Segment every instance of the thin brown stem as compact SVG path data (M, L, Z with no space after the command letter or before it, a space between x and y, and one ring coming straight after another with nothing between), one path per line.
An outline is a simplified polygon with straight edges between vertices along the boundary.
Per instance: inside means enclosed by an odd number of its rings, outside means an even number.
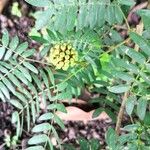
M125 109L125 106L127 98L129 94L129 92L125 92L123 97L120 109L118 114L116 126L116 130L115 128L117 134L119 135L120 133L120 128L122 121Z

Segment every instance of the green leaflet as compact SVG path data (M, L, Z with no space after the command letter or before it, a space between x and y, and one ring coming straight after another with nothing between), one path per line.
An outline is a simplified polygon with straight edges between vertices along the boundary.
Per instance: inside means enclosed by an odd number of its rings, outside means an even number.
M54 84L55 86L55 81L53 72L52 72L51 68L47 67L45 68L48 73L50 80L53 86Z
M43 11L40 12L38 18L40 19L37 19L35 26L37 30L38 30L47 25L50 20L51 16L52 17L54 9L53 11L53 7L51 7L47 9L42 12Z
M15 70L14 73L15 76L22 82L27 85L28 85L28 81L25 77L23 73L17 70Z
M36 135L29 139L28 144L31 145L35 144L39 144L47 142L48 138L47 135L43 134L38 134L40 135Z
M77 15L77 6L73 6L69 8L67 14L66 18L67 18L66 26L68 31L72 31L74 27L76 21ZM69 13L68 14L68 12L69 12Z
M62 91L67 88L68 85L67 82L62 82L56 85L58 91Z
M64 105L65 104L51 104L47 106L47 109L54 110L52 109L57 109L57 110L62 112L67 113L66 109Z
M23 107L21 103L19 102L17 101L19 100L11 99L9 102L17 108L19 109L23 109Z
M105 16L105 20L111 25L115 23L116 22L115 17L115 8L113 4L112 5L108 5Z
M4 67L0 65L0 71L5 74L6 74L10 72Z
M127 70L131 72L136 74L139 73L139 69L135 64L129 63L129 62L122 59L116 58L115 59L113 56L112 61L115 65L117 67L125 68Z
M135 105L136 99L136 97L135 96L131 96L127 98L129 99L126 100L126 111L128 115L131 115L133 111Z
M12 74L9 74L8 77L14 84L15 85L21 89L21 84L19 80Z
M9 35L7 30L4 30L2 38L2 45L5 47L7 47L9 43Z
M34 133L40 132L47 131L51 129L51 125L48 123L41 123L43 124L36 125L32 130L32 132L36 132Z
M130 88L130 86L128 85L115 85L117 86L108 87L108 89L110 92L117 93L122 93L127 92Z
M9 46L11 50L15 50L17 47L19 43L19 39L18 36L15 36L15 38L14 36L10 42Z
M63 121L56 115L54 113L54 119L57 124L64 130L65 128Z
M15 89L10 81L6 78L5 79L4 77L3 82L10 91L14 94L15 94Z
M136 131L139 127L139 125L137 124L130 124L132 125L128 125L123 128L124 130L129 132L132 131Z
M117 79L118 78L123 80L124 81L130 82L134 81L134 78L129 74L125 72L113 70L112 69L111 74Z
M106 142L110 148L115 150L116 149L117 137L117 136L113 128L109 128L107 131L106 136Z
M0 47L0 58L1 60L5 52L5 47Z
M28 49L30 50L26 50L26 51L22 53L22 57L26 57L25 58L33 56L35 53L35 49Z
M41 121L49 120L53 119L54 116L53 113L49 112L47 113L46 113L40 116L39 119Z
M145 59L144 55L139 52L138 52L135 50L126 46L122 46L117 49L122 52L123 53L124 53L130 57L135 61L139 63L140 64L144 64L146 61L146 57Z
M17 122L18 120L19 115L17 111L14 111L12 115L12 118L11 119L13 124Z
M0 91L0 97L4 103L5 101L6 103L6 100L3 93Z
M25 149L26 150L45 150L43 146L32 146Z
M150 56L150 44L147 42L149 41L147 41L141 36L134 32L131 32L130 35L131 39L138 45L139 45L139 46L143 52L149 56Z
M10 99L10 95L8 90L6 86L1 82L0 83L0 89L7 99Z
M15 58L18 54L20 55L28 48L28 44L29 43L25 42L21 44L15 49L17 50L15 50L17 54L15 54Z
M137 110L137 114L141 120L143 120L145 116L146 112L147 104L147 100L144 98L140 98L138 101Z
M104 110L103 108L97 108L94 112L92 116L94 118L99 116Z
M8 48L7 51L5 55L4 60L9 60L7 59L11 58L12 55L17 47L19 43L19 40L17 36L15 36L15 38L14 36L10 42L9 46L9 50Z
M23 62L23 65L31 71L35 73L36 74L38 74L38 70L31 64L28 62Z

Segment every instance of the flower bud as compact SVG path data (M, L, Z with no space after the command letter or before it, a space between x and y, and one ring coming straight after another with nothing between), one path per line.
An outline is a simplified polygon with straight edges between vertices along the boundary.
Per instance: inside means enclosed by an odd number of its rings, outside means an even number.
M75 50L73 49L72 48L70 53L72 54L75 54Z
M54 47L54 48L59 50L60 49L60 45L58 44L57 43Z
M67 48L69 51L72 47L70 43L67 47Z
M61 58L65 57L65 53L63 52L61 52L60 55Z
M73 55L72 58L77 61L78 59L78 55Z
M62 61L64 59L59 56L56 57L56 58L58 62Z
M75 64L76 63L72 61L70 64L70 65L72 68Z
M54 49L53 53L54 55L58 55L60 53L59 50L60 49Z
M75 61L72 57L70 60L70 62L74 62Z
M69 60L70 56L68 55L66 55L65 58L65 60Z
M70 50L66 50L66 52L65 50L66 54L70 54Z
M67 70L69 68L69 64L65 64L62 68L63 70Z
M58 63L56 67L58 68L56 69L61 69L63 67L64 63L64 61L63 63L62 61Z
M64 44L61 46L61 50L64 51L65 51L67 47L66 48L66 44Z
M64 62L69 64L70 61L66 59Z
M58 61L57 59L53 59L53 61L51 62L53 65L57 65Z

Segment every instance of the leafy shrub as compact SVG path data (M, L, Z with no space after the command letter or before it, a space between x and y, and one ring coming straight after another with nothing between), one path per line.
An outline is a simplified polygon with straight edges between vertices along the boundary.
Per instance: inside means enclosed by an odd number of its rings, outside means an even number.
M53 135L57 140L59 149L63 149L57 132L54 126L54 122L64 129L63 121L55 114L56 110L67 112L61 100L66 99L70 100L74 97L78 97L81 93L81 91L87 84L90 88L91 92L97 92L100 96L89 102L99 104L99 108L95 110L93 117L95 117L104 111L111 117L113 122L116 122L116 133L112 128L108 129L106 136L106 141L108 149L119 150L123 148L134 149L144 149L149 148L149 116L148 109L150 92L149 94L150 77L149 79L150 69L150 55L149 32L149 10L142 10L137 13L142 17L144 27L140 33L133 27L128 24L127 13L135 3L131 0L116 0L111 2L110 0L71 0L25 0L30 4L37 7L44 7L34 14L36 19L35 28L40 36L32 35L31 38L41 44L41 50L38 54L38 60L35 56L36 54L35 49L28 49L28 42L20 43L17 36L10 39L7 31L4 32L1 40L0 51L0 97L3 102L9 102L16 108L12 115L12 123L16 125L16 133L15 138L18 139L22 134L22 130L27 128L28 132L35 133L28 141L29 147L25 150L54 149L53 145L49 137ZM57 47L57 43L62 43L58 47L59 58L63 46L68 49L65 43L69 43L74 52L68 57L73 57L72 54L78 54L78 60L74 59L73 62L69 62L72 67L70 65L58 64L61 62L54 63L54 59L52 49ZM125 133L119 136L119 132L125 108L133 124L124 127ZM120 36L118 28L126 30L128 36L124 38ZM62 61L69 55L63 53ZM91 143L83 140L80 144L87 143ZM51 63L48 61L50 56ZM23 124L27 121L27 125Z

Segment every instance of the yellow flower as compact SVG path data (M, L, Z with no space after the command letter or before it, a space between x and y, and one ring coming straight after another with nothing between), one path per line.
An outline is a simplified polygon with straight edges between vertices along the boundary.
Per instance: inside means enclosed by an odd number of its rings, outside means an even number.
M56 44L50 49L50 53L49 56L47 60L51 63L57 68L55 69L60 69L67 70L70 66L72 67L74 66L76 62L75 62L78 58L78 52L74 49L70 43L58 43L60 44Z

